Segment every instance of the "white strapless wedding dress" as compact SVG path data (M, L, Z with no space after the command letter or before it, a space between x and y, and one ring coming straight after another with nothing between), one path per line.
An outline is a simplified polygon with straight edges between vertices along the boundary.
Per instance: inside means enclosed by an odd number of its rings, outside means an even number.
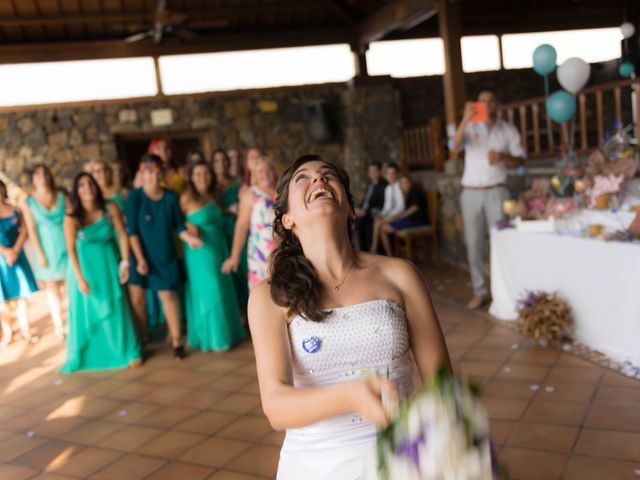
M288 326L293 360L294 387L299 388L329 385L377 374L387 376L396 383L402 397L410 394L413 388L413 359L410 348L405 312L397 303L390 300L373 300L350 306L334 308L329 316L321 322L312 322L297 315ZM365 422L355 412L327 419L305 427L287 430L280 456L277 480L355 480L364 478L365 464L374 460L375 450L376 427Z

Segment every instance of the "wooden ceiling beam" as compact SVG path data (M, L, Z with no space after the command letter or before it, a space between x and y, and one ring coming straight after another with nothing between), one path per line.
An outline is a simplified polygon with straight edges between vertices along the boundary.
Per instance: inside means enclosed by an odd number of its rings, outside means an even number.
M165 37L160 45L148 40L131 43L127 43L121 40L68 42L35 44L0 45L0 64L114 58L153 56L245 50L345 43L352 44L357 40L354 31L348 28L339 28L329 29L325 28L314 30L292 30L276 32L226 34L206 36L199 36L192 40L185 42L178 38Z
M32 15L28 16L12 15L6 15L0 16L0 26L24 26L58 24L94 23L101 22L109 23L118 22L151 21L154 17L154 11L152 11L88 13L61 15ZM192 20L223 16L236 15L241 13L252 12L259 14L271 13L275 11L292 10L315 10L324 8L320 3L296 2L298 3L264 4L243 4L239 6L217 6L204 9L190 10L168 10L174 13L187 15Z
M437 0L398 0L389 3L357 26L360 44L365 45L383 38L393 31L409 29L421 23L437 14Z

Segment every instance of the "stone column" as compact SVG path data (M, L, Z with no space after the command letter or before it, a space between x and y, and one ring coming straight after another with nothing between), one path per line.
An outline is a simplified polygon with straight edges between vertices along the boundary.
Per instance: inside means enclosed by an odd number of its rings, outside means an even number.
M401 113L399 96L389 77L370 77L368 81L353 81L348 89L343 93L343 103L345 107L344 150L344 165L351 178L353 191L357 203L361 200L368 181L366 173L368 162L377 161L383 164L389 162L399 162L400 156L399 130L401 126Z

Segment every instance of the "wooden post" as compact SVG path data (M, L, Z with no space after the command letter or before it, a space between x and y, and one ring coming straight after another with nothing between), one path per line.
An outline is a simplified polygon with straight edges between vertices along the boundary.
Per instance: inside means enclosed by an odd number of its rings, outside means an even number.
M586 105L587 103L586 94L582 93L578 96L579 100L579 110L580 122L581 144L581 150L585 151L588 149L587 128L587 110Z
M164 96L162 81L160 68L159 63L159 59L157 55L153 57L155 72L157 87L158 93L157 91L157 96L162 97Z
M356 44L352 44L351 49L353 54L355 66L355 75L358 77L369 77L366 56L366 52L368 49L368 44L360 46Z
M461 36L461 26L460 3L449 0L438 0L438 12L439 32L444 44L445 64L445 72L443 78L444 88L447 138L453 136L458 123L461 119L466 99L465 82L463 71L460 40Z

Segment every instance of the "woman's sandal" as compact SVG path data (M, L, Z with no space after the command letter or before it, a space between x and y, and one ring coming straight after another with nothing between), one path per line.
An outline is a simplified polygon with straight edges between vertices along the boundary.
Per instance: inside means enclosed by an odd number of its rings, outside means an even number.
M31 334L27 335L21 333L21 338L28 343L32 345L38 343L40 340L40 336Z

